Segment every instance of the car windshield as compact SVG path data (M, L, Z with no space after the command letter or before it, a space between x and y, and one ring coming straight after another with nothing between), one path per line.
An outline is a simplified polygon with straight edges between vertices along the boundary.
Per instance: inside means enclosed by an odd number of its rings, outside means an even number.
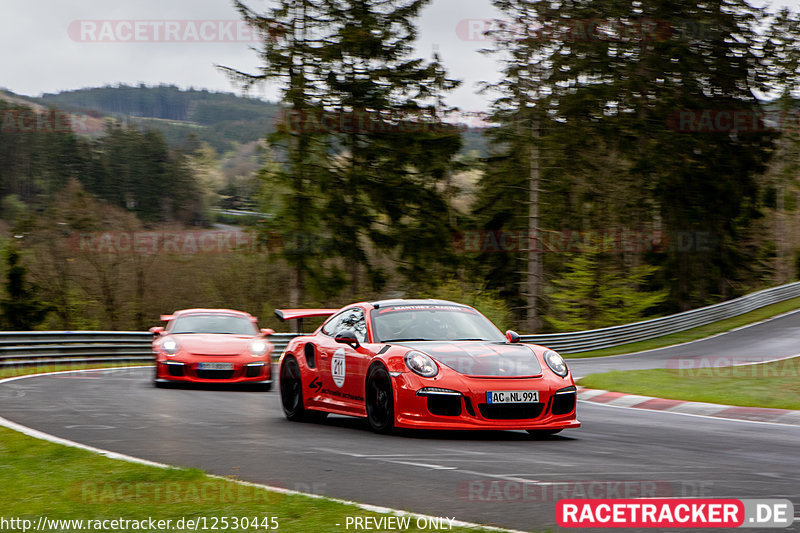
M408 305L387 307L371 310L371 316L374 336L376 342L463 340L504 341L505 337L489 320L470 307L443 304L441 305Z
M257 333L255 325L249 318L242 316L224 314L193 314L175 318L170 328L169 332L173 334L211 333L216 334L228 334L248 336L252 336Z

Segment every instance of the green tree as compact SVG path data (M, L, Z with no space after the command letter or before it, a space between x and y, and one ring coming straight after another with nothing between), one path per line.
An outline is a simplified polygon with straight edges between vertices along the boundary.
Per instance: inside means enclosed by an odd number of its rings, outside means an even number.
M774 134L760 127L730 131L701 131L699 117L733 109L756 117L761 108L754 94L767 88L760 39L755 30L765 13L741 0L680 3L657 1L638 3L613 0L594 2L567 0L556 5L526 0L498 0L494 3L512 22L495 30L497 50L504 54L509 69L498 87L501 94L495 105L499 153L490 163L487 179L518 190L517 197L533 199L534 173L524 169L539 167L546 201L540 206L540 223L568 229L658 228L675 237L713 233L717 247L674 246L657 253L627 253L626 264L635 265L643 262L660 267L654 279L671 292L661 311L685 309L738 294L759 274L751 269L759 250L746 245L751 239L759 213L758 179L771 155ZM502 228L521 223L519 216L484 194L481 218ZM548 257L543 279L557 278L564 261ZM513 167L531 177L526 184L509 172ZM520 259L505 264L505 274L512 277ZM653 21L671 21L671 28L653 27ZM681 112L699 120L680 123ZM535 219L528 201L529 230ZM527 108L531 127L523 128Z
M773 93L780 96L768 105L768 116L780 134L772 168L767 177L769 194L774 192L775 204L767 206L774 208L774 228L768 228L774 232L775 250L774 270L776 283L786 283L795 276L795 267L792 255L792 240L790 234L791 215L793 200L790 190L798 185L796 177L800 160L800 126L798 120L796 95L800 85L800 16L785 7L772 16L763 37L763 47L765 59L764 76Z
M657 268L650 265L641 265L624 269L619 266L619 258L610 257L593 250L588 250L584 253L574 254L566 263L566 270L561 277L553 282L555 288L549 295L551 313L547 319L558 329L564 331L575 331L635 322L647 318L649 312L658 307L668 295L666 290L647 290L647 285Z
M331 235L336 253L346 261L348 274L352 277L352 297L361 289L361 268L373 274L368 248L372 244L383 250L396 250L400 273L413 282L433 284L436 280L436 264L453 264L451 245L454 228L450 227L450 209L445 199L443 187L453 168L452 159L462 146L458 129L442 123L442 113L448 111L442 98L460 83L448 78L437 56L430 62L413 56L413 45L417 37L415 19L430 0L324 0L325 8L330 17L331 34L320 51L320 64L325 72L325 110L339 119L333 133L340 156L328 175L325 220L335 230Z
M3 329L10 330L33 330L44 321L50 309L43 301L39 295L39 288L27 281L27 269L22 262L21 253L13 243L7 246L4 253L7 266L5 289L5 294L0 301L0 310L2 310L2 321Z
M261 16L239 2L235 3L245 20L261 32L263 42L260 54L263 64L258 75L227 68L227 72L247 86L266 80L280 80L286 112L275 133L269 136L275 162L262 172L266 185L284 196L276 218L264 225L269 230L278 229L286 234L284 256L295 270L290 300L294 305L302 299L307 277L319 287L350 287L351 296L382 284L386 274L373 266L370 255L379 252L396 254L401 260L401 272L414 281L432 280L433 265L452 261L450 211L441 191L451 169L451 160L461 147L458 129L441 124L442 95L457 84L447 78L438 60L427 62L410 56L417 31L412 21L428 0L285 0ZM342 262L324 262L329 275L323 277L320 258L301 252L308 241L321 238L332 245L325 255L341 258ZM364 270L372 283L363 282Z
M257 73L249 73L230 67L219 67L245 88L267 81L280 81L281 102L285 107L285 113L277 121L277 131L267 137L274 150L284 154L284 158L277 161L278 165L268 165L261 174L268 192L282 189L285 193L281 208L274 219L264 226L265 238L276 229L285 235L285 246L281 254L291 267L293 275L289 286L289 304L295 306L305 301L309 278L317 276L319 259L302 252L309 236L321 234L320 211L317 199L323 194L319 186L328 167L328 153L327 134L295 126L294 118L309 116L322 109L324 93L322 84L318 53L325 35L328 18L322 6L322 0L281 0L264 14L257 13L240 1L236 0L234 4L242 17L261 37L261 46L258 52L262 63Z

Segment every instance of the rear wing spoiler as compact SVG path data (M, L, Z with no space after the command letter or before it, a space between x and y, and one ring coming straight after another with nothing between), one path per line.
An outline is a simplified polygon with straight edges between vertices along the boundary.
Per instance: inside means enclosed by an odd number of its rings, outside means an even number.
M339 311L339 309L275 309L275 315L282 321L314 317L328 317Z

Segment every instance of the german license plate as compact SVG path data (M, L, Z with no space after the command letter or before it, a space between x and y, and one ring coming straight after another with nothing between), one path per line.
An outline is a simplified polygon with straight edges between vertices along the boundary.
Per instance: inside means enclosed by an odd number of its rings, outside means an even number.
M487 404L508 404L531 403L538 403L538 390L525 390L523 391L487 391Z
M233 370L233 363L227 362L199 362L197 368L200 370Z

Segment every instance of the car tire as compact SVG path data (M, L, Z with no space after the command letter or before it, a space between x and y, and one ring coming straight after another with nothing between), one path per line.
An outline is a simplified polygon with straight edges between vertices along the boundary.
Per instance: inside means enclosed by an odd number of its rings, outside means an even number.
M537 438L546 438L553 435L560 433L563 429L558 429L544 430L539 429L535 430L526 430L532 437Z
M381 364L376 364L369 369L366 381L366 393L365 397L367 420L372 430L377 433L386 434L391 433L394 429L394 403L391 378L387 370Z
M305 417L305 411L303 403L302 390L302 380L299 365L294 357L286 357L281 366L280 371L280 388L282 408L287 419L291 421L302 421Z
M157 369L158 365L157 361L155 367L154 365L153 380L153 386L157 388L166 388L166 383L162 381L159 381Z
M325 419L328 413L305 409L303 402L301 373L297 360L293 357L286 357L283 362L280 369L280 389L282 408L287 419L291 421L321 421Z

